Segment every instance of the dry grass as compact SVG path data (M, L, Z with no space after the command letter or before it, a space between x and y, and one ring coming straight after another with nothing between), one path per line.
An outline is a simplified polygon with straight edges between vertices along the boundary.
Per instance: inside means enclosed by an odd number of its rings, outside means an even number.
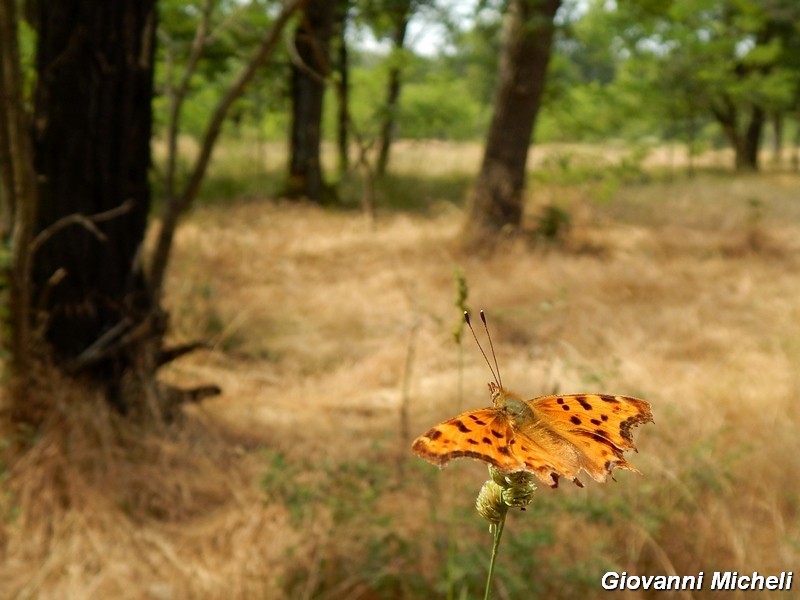
M631 459L646 476L620 474L618 484L541 491L532 511L512 515L500 559L498 597L599 596L599 578L609 566L639 574L733 570L790 571L798 560L800 491L800 411L798 407L800 344L800 215L795 203L800 176L774 174L749 178L718 177L621 187L605 204L556 185L544 185L531 201L531 211L552 201L566 203L575 221L566 248L532 248L514 241L486 260L455 254L452 248L462 213L446 205L434 215L383 214L373 230L357 215L267 201L197 209L179 232L169 295L176 340L210 335L216 350L183 360L166 375L177 384L218 383L225 393L192 409L187 430L173 439L101 440L112 418L87 401L83 412L63 411L73 438L46 439L7 476L5 551L0 569L0 597L107 598L333 598L426 597L467 590L474 596L482 581L490 539L471 506L486 470L467 460L440 472L411 456L399 430L403 380L411 330L417 326L410 398L413 434L462 408L486 405L488 371L471 343L464 347L463 400L459 398L459 352L450 332L457 319L453 271L463 267L470 288L470 306L488 310L505 384L522 394L537 395L554 390L633 394L651 401L656 421L638 431L640 453ZM753 196L764 202L764 212L755 218L747 204ZM67 489L68 507L48 495Z

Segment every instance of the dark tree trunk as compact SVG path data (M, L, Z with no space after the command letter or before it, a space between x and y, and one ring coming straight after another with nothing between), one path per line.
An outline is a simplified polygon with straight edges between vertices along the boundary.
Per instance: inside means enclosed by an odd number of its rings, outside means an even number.
M765 110L758 106L754 106L751 110L750 117L743 132L740 129L739 112L731 99L725 96L720 103L712 108L712 112L722 128L723 132L734 150L735 156L734 162L736 171L757 171L759 167L758 157L761 141L763 128L766 118Z
M490 246L497 233L506 228L518 229L522 221L526 167L529 146L545 83L554 32L554 16L560 5L560 0L511 0L504 26L504 39L494 103L494 112L487 138L482 165L472 193L462 240L466 247Z
M376 171L379 176L385 174L388 166L391 145L393 140L402 81L402 70L396 60L391 67L388 75L387 92L383 118L381 125L379 150ZM395 52L401 51L404 47L408 25L411 14L411 0L408 0L397 7L393 18L394 26L393 46Z
M337 3L326 0L309 0L295 34L295 46L300 64L293 64L291 70L292 121L291 126L289 180L286 193L291 197L303 197L319 202L326 202L330 193L324 184L320 158L321 126L325 81L330 69L329 54L329 45Z
M136 358L134 339L140 339L142 323L153 313L152 299L142 276L141 249L150 203L149 181L154 30L156 25L155 0L41 0L36 3L35 25L38 33L37 70L39 76L35 93L34 144L35 167L39 180L39 209L36 227L41 243L35 253L33 268L33 303L57 363L69 369L88 368L96 380L116 382Z
M750 118L746 128L743 142L742 161L737 160L737 168L744 170L750 170L755 171L759 169L759 153L766 116L764 109L759 106L754 106L751 111Z

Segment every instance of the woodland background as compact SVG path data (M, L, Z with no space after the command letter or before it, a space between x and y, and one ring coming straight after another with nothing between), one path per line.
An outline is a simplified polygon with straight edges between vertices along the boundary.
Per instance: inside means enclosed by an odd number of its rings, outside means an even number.
M622 473L606 485L541 489L529 510L512 514L501 546L494 591L497 598L600 597L603 572L689 575L723 569L771 574L794 569L800 549L799 327L800 299L800 9L793 0L548 0L200 1L0 0L0 138L3 360L0 438L0 598L481 598L491 539L473 504L487 471L473 461L458 461L442 472L410 454L410 441L439 420L488 403L489 370L462 325L463 309L486 309L504 383L528 398L556 391L617 393L645 398L653 405L655 424L638 428L635 464L645 475Z

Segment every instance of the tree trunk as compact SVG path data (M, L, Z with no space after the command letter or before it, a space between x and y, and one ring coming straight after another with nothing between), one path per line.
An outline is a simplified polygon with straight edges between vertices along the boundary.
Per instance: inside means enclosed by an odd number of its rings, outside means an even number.
M380 133L379 151L376 170L378 176L384 175L387 169L391 145L393 140L400 94L402 73L401 65L395 60L390 69L388 76L387 93ZM411 14L411 0L408 0L396 9L393 20L394 20L393 52L398 53L403 50L409 21Z
M320 155L322 110L326 78L330 70L329 45L337 3L326 0L309 0L295 34L295 47L297 55L291 69L292 122L291 126L289 179L286 192L289 197L303 197L318 202L328 202L330 193L323 182Z
M349 169L349 60L346 36L347 28L347 2L340 2L336 17L337 25L337 33L338 53L337 68L339 75L339 81L337 89L338 110L337 119L337 142L339 158L339 173L343 176Z
M20 67L17 28L18 19L16 0L0 0L0 199L3 203L2 220L2 236L10 255L6 273L9 292L9 324L5 329L8 337L3 340L8 351L12 388L12 399L16 400L18 391L26 392L31 375L32 328L31 315L31 244L37 204L36 176L33 163L33 149L29 133L30 127L29 116L25 108L22 73Z
M759 167L758 158L760 147L763 127L766 119L765 111L759 106L752 106L750 117L744 132L740 132L740 123L739 114L735 105L729 97L724 96L720 105L712 107L712 112L722 128L723 132L734 150L735 156L734 163L736 171L757 171Z
M783 144L784 122L784 116L782 112L775 112L772 117L773 132L772 149L772 163L780 167L783 161Z
M35 24L38 34L34 140L35 167L38 177L39 209L36 227L38 233L33 265L33 302L38 312L38 322L53 352L53 359L67 370L89 370L94 379L113 384L138 358L138 343L155 333L143 325L157 312L142 274L141 251L150 204L148 173L150 165L151 103L153 84L153 49L156 21L155 0L41 0L36 3ZM156 335L164 331L160 325L154 325Z
M494 112L487 138L482 165L471 196L467 219L463 230L462 241L465 248L491 246L498 233L504 228L519 229L522 221L527 156L534 125L545 84L554 31L554 16L562 0L511 0L504 26L504 39L494 103Z
M742 170L755 171L759 170L759 153L764 125L766 120L766 114L763 108L759 106L754 106L751 110L750 118L744 136Z

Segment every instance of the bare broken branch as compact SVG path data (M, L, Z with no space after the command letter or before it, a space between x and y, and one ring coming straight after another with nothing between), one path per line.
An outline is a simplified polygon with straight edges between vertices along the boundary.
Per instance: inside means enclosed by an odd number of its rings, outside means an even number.
M156 366L159 367L163 366L183 356L199 349L210 349L211 345L205 341L196 341L194 342L188 343L168 348L161 349L156 358Z
M109 210L89 216L77 213L63 217L41 231L32 241L30 245L30 251L32 255L48 240L60 231L71 225L76 224L81 225L91 233L99 240L104 242L107 241L107 236L96 227L96 223L107 221L122 215L128 212L134 207L135 203L132 199L128 199L119 206Z

